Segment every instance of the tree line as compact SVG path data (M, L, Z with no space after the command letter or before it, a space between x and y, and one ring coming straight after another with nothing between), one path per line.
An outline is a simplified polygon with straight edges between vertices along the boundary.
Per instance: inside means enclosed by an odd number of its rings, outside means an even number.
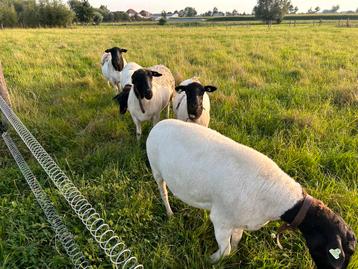
M0 0L0 26L3 27L37 27L41 26L56 27L65 27L71 24L73 20L73 12L64 4L58 0L38 0L40 1L32 0Z
M62 0L0 0L0 27L66 27L74 23L90 24L88 23L98 24L103 21L112 22L135 20L137 18L129 18L129 15L125 12L119 11L111 12L106 6L102 6L99 8L93 8L87 0L69 0L66 5Z

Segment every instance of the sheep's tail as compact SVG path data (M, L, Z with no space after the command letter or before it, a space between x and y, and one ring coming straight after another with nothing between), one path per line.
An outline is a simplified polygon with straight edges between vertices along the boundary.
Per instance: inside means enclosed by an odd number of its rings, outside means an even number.
M104 53L101 58L101 64L102 66L107 62L110 60L111 60L111 54L109 53Z

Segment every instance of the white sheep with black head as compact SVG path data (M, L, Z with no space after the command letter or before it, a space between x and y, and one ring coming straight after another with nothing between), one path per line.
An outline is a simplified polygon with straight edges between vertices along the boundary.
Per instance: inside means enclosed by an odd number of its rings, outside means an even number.
M211 256L213 262L229 254L232 249L236 249L244 230L254 231L260 228L270 221L281 220L297 228L302 232L311 255L318 269L346 269L355 249L356 241L354 233L342 219L320 201L306 194L301 185L280 169L276 163L266 156L251 148L236 142L208 128L198 125L176 120L165 120L158 123L151 131L146 142L147 154L154 177L157 183L168 215L173 214L169 204L167 186L177 198L194 207L210 210L210 218L214 226L215 237L220 249Z
M170 106L170 102L174 92L175 84L174 78L170 70L163 65L158 65L147 68L134 68L127 74L131 74L131 82L127 81L123 93L118 95L114 98L118 103L120 107L120 111L123 115L128 109L136 126L136 131L137 139L140 139L142 132L141 124L145 121L152 121L154 126L160 119L160 114L163 109L167 108L167 117L169 117Z
M196 123L208 127L210 120L210 101L208 93L214 92L218 89L213 86L203 86L197 78L192 78L184 81L180 83L180 85L175 88L177 93L173 99L173 108L176 118L181 120Z
M117 92L121 91L123 87L121 85L121 73L123 69L127 63L124 57L123 58L123 53L125 53L128 51L126 49L117 47L113 47L113 48L105 50L105 52L102 56L101 61L101 65L102 73L107 80L112 86L116 88Z

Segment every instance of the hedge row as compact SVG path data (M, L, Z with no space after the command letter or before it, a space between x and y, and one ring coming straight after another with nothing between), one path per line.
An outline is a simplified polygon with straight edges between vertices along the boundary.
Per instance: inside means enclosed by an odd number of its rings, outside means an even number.
M284 17L284 20L337 20L348 20L346 19L354 20L358 20L358 13L353 13L355 14L315 14L293 15L288 15ZM252 16L236 16L234 17L215 17L207 19L207 21L254 21L259 20Z

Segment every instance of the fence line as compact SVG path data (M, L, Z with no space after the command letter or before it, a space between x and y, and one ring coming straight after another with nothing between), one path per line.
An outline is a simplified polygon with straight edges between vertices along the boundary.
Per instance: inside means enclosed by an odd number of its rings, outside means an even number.
M29 131L0 95L0 109L6 118L26 145L63 196L99 245L104 251L116 268L135 269L144 268L143 265L139 264L136 257L131 255L131 250L127 248L124 242L120 239L99 214L59 167L31 133Z

